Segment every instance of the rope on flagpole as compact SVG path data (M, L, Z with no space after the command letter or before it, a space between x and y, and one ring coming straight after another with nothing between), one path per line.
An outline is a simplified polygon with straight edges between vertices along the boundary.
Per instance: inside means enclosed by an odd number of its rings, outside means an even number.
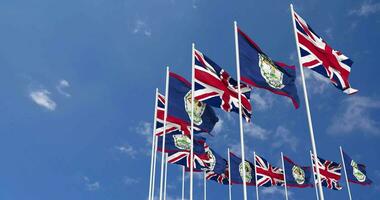
M152 136L152 142L151 159L150 173L149 188L149 195L148 199L152 200L152 193L154 189L153 186L153 176L155 176L153 170L155 163L154 159L155 155L155 141L156 139L155 134L156 124L157 106L157 102L158 88L156 88L155 93L155 101L154 112L154 116Z
M196 44L192 43L192 67L191 90L191 139L190 137L191 141L190 163L190 192L190 200L193 200L193 172L194 164L193 165L194 158L193 143L194 137L193 139L194 129L194 91L195 87L194 83L195 73L194 71L195 59L194 57L195 45Z
M301 73L301 76L304 94L305 103L307 115L309 129L312 146L312 150L314 155L314 160L317 165L317 161L318 157L316 146L314 135L312 120L309 105L308 95L306 85L303 68L301 64L300 57L301 59L298 43L298 39L296 31L296 25L295 23L293 6L294 5L290 4L293 26L294 35L296 40L296 44L298 57L299 65ZM323 190L321 184L318 184L318 187L320 195L321 200L324 200ZM316 167L317 177L318 183L322 182L321 181L319 167Z
M319 200L318 189L317 183L318 184L315 178L315 175L313 163L312 153L310 150L310 157L312 169L313 175L314 184L313 184L315 189L316 195L316 199Z
M282 167L283 168L284 180L285 194L285 199L288 200L288 192L287 187L286 174L285 170L284 161L283 152L281 152Z
M340 152L343 166L345 174L346 183L349 197L349 200L352 200L351 192L350 187L348 180L346 168L345 161L343 155L343 151L341 146L338 148L340 148Z
M163 127L162 145L161 164L160 186L160 189L159 200L163 200L163 188L164 174L165 158L165 147L166 131L166 127L167 113L169 102L168 103L169 85L169 68L167 65L166 71L166 75L165 92L165 109Z
M228 147L228 170L229 178L228 176L229 180L229 188L228 186L229 190L229 200L232 200L232 194L231 185L232 187L231 178L231 166L230 162L231 164L230 159L230 150Z
M241 153L242 158L243 176L243 192L244 200L247 200L247 193L246 180L245 161L244 139L243 126L242 112L241 99L241 85L240 70L240 66L239 51L238 38L237 23L238 22L234 21L235 45L236 61L236 62L238 91L239 109L239 121L240 133Z
M254 150L254 163L255 177L256 192L256 200L259 200L259 187L257 181L257 177L256 162L256 154Z

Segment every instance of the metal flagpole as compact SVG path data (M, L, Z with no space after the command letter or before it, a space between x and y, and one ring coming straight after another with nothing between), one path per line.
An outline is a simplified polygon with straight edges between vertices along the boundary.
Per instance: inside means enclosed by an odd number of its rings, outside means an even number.
M193 173L194 163L193 165L194 159L193 145L194 121L194 80L195 76L194 71L195 59L194 57L195 45L196 44L192 43L192 69L191 88L191 143L190 162L190 200L193 200Z
M154 151L154 159L153 164L154 162L153 169L152 185L152 187L151 200L155 199L154 198L155 188L155 182L156 172L156 168L157 152L157 148L158 140L156 135L155 137L154 144L155 142Z
M168 106L169 102L168 103L169 85L169 67L167 67L166 72L166 76L165 95L165 106L164 121L163 128L162 145L161 164L161 168L160 185L160 189L159 200L163 200L163 189L164 173L165 157L165 147L166 129L166 123Z
M319 200L319 198L317 186L318 183L316 182L314 169L312 156L312 152L310 150L310 157L312 169L313 174L314 186L316 194L317 200Z
M231 185L232 187L231 178L231 172L230 157L230 150L228 147L228 170L229 174L228 172L229 176L229 188L228 186L229 190L229 200L232 200L232 194Z
M282 167L283 168L284 180L285 194L286 200L288 200L288 194L287 185L286 176L284 162L283 152L281 152Z
M168 155L169 154L165 153L165 170L164 185L164 200L166 200L167 194L166 196L167 186L167 170L168 164L167 159Z
M341 145L340 148L340 152L343 166L345 174L346 183L349 196L349 200L352 200L351 192L350 190L350 186L348 180L346 168L345 161L343 155L343 151Z
M259 190L258 192L259 188L257 181L256 165L256 154L254 150L254 164L253 162L254 166L255 174L255 178L256 192L256 200L259 200Z
M155 147L155 137L156 139L155 134L156 124L157 106L157 101L158 89L157 87L155 91L155 95L154 118L153 124L152 141L151 159L150 174L149 192L149 196L148 199L152 200L152 192L154 189L152 183L153 185L153 175L154 177L153 170L154 161Z
M247 196L246 177L246 173L245 168L244 170L245 161L244 139L243 128L242 110L241 101L241 88L240 81L241 83L240 74L240 64L239 53L238 38L237 23L238 22L234 21L235 45L236 59L237 78L238 84L238 90L239 110L239 116L240 134L241 152L243 168L244 169L243 172L243 190L244 200L247 200Z
M307 115L311 141L313 153L315 157L314 158L316 164L318 163L317 160L318 156L314 137L314 133L313 128L311 115L309 105L308 95L306 85L303 68L301 64L300 57L301 59L298 43L298 39L296 31L296 25L295 23L293 6L294 5L290 4L291 12L292 16L293 26L294 35L296 40L296 44L298 56L299 65L301 73L301 76L304 94L305 103ZM323 190L321 184L318 184L318 187L320 195L321 200L324 200ZM316 167L317 177L318 183L322 182L321 181L319 169L319 167Z
M204 200L207 200L207 188L206 175L206 171L204 171Z
M184 194L185 186L184 188L185 182L185 166L183 166L182 169L182 200L184 200Z

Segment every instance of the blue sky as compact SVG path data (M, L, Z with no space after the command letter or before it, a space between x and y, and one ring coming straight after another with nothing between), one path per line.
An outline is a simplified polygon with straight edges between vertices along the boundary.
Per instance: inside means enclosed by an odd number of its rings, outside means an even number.
M190 78L191 42L195 42L197 48L235 76L235 61L233 31L233 21L237 20L240 27L274 59L297 65L297 59L288 1L283 1L151 0L139 1L117 0L70 0L62 1L40 0L33 1L13 0L1 0L0 5L0 59L1 69L0 88L2 96L0 103L0 199L36 200L53 199L94 199L145 199L148 192L150 139L153 116L154 91L157 86L163 92L166 65L170 65L173 71ZM370 200L375 199L380 191L380 163L378 159L380 132L380 95L376 81L380 72L378 66L380 23L380 1L369 0L329 1L293 1L296 11L333 47L342 51L354 61L350 78L352 86L359 89L359 93L353 96L346 96L315 74L306 72L318 152L324 158L340 162L339 144L355 159L368 165L368 174L375 181L371 187L351 186L354 199ZM279 164L281 151L299 164L308 165L310 144L302 91L298 81L301 108L295 111L287 99L259 89L253 91L252 99L254 122L245 126L247 155L252 157L253 150L275 164ZM227 146L239 153L238 115L218 112L221 120L209 142L220 154L226 156ZM172 199L180 198L180 167L169 165L168 196ZM208 199L227 199L228 188L209 181L208 188ZM314 199L314 189L291 189L291 199ZM282 192L281 188L260 189L260 196L266 199L281 199ZM327 199L347 199L347 191L325 191ZM202 183L199 174L195 182L195 198L200 199L202 195ZM241 186L233 186L234 199L242 199ZM249 186L249 198L254 198L254 188Z

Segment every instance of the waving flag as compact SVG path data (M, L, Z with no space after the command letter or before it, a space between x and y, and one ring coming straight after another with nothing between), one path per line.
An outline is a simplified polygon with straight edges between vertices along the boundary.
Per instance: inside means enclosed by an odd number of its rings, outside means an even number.
M221 156L208 146L208 144L204 143L204 148L207 155L207 160L204 160L205 165L206 163L207 169L208 171L212 171L216 173L216 174L220 174L224 173L227 165L227 161Z
M213 171L206 171L206 179L208 180L212 180L216 182L224 185L228 185L229 183L229 177L228 168L229 167L225 168L224 172L220 174L217 173Z
M180 126L185 135L190 135L191 111L192 113L191 104L191 84L187 80L180 76L174 73L170 72L169 79L169 93L168 102L169 100L168 108L167 121L175 124ZM205 103L199 101L194 99L194 128L196 132L211 132L215 125L219 120L215 113L213 109Z
M353 160L343 151L342 151L345 164L345 166L347 177L349 182L358 184L363 185L368 185L372 184L372 182L367 176L366 170L366 166L362 164L359 164L357 163Z
M263 88L268 90L276 94L286 96L290 98L294 104L295 108L299 108L299 98L297 93L297 89L295 83L296 77L295 66L289 66L285 64L280 62L276 62L272 60L262 51L258 45L243 32L238 28L238 35L239 53L241 73L241 80L255 87Z
M164 125L163 127L164 122L165 104L165 96L159 93L157 98L158 100L156 108L156 114L157 112L156 121L156 130L155 132L157 136L162 136L164 132ZM173 133L171 132L178 131L187 132L191 129L186 126L181 126L181 124L177 124L170 122L169 123L170 118L168 119L167 117L166 130L166 134Z
M300 60L302 66L310 69L330 79L330 80L333 85L347 94L352 94L357 92L358 90L351 88L349 81L349 77L353 61L339 51L333 49L319 36L318 36L306 22L306 21L299 16L295 11L294 13L294 17L296 29L296 35L299 49L301 57Z
M268 162L263 158L257 155L255 155L256 174L257 176L257 186L269 187L274 186L279 186L283 185L284 181L284 174L282 169L277 167L274 167Z
M319 169L321 180L321 182L322 186L335 190L341 190L343 186L340 186L338 181L341 177L341 164L336 163L332 161L322 159L318 157L318 163L317 165ZM318 180L317 177L316 167L314 159L314 155L312 155L313 169L316 175L315 179Z
M242 160L242 159L238 157L234 154L231 151L230 154L230 161L231 179L232 184L243 184L243 170L245 170L246 174L246 176L244 179L246 181L246 185L255 185L255 178L254 165L248 161L245 161L243 165Z
M191 144L191 140L189 136L182 134L179 132L173 132L171 133L166 135L165 140L165 152L167 153L171 153L181 151L190 151ZM194 154L199 154L197 155L206 154L206 151L204 147L203 142L199 142L204 140L204 138L198 136L194 136ZM157 149L158 151L162 151L162 137L158 137L158 145Z
M313 187L313 181L311 178L313 173L311 167L302 167L296 164L291 160L288 157L284 156L284 163L286 183L288 187L297 187L301 188L308 187Z
M194 53L195 57L195 98L200 101L204 102L211 106L220 108L227 112L234 112L239 113L239 107L238 88L237 81L232 78L231 77L228 72L227 72L199 51L196 49ZM242 92L241 97L242 109L242 113L246 120L249 121L251 117L252 110L249 98L251 89L246 85L241 83L241 90Z

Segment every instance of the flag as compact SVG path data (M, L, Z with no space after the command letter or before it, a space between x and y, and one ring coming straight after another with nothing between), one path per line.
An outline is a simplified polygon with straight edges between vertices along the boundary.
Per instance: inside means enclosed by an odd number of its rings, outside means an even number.
M164 125L163 127L164 122L165 104L165 96L159 93L158 94L157 98L156 113L156 127L155 134L158 136L162 136L164 132ZM185 132L188 130L188 126L182 128L180 124L177 124L167 121L171 119L170 118L168 119L167 117L166 130L166 135L175 131L180 131Z
M347 177L349 182L358 184L363 185L368 185L372 184L372 182L367 176L366 170L366 166L362 164L359 164L352 159L343 151L342 150L344 160Z
M229 185L229 177L228 166L227 166L224 171L223 173L219 174L213 171L207 170L206 173L206 179L208 180L212 180L218 183L225 185Z
M171 153L181 151L189 151L190 153L191 147L191 140L189 136L182 134L181 133L177 131L178 132L173 132L169 134L166 134L165 141L165 152L167 153ZM203 143L204 138L199 136L194 136L194 144L193 148L194 150L194 154L202 155L207 153L206 152ZM159 135L158 139L158 143L157 150L161 152L162 152L163 137Z
M257 155L255 155L255 163L257 179L257 186L269 187L274 186L282 186L284 182L284 174L282 169L277 167L272 166L272 165L263 158Z
M238 28L238 33L239 55L240 60L241 80L245 82L250 85L261 88L266 89L276 94L285 96L289 97L292 101L295 108L299 108L299 98L297 93L297 89L295 83L296 77L295 66L289 66L283 63L274 61L269 58L260 48L257 44Z
M206 103L211 106L219 108L227 112L234 112L239 113L239 107L238 88L237 81L232 78L227 72L198 50L194 50L195 62L194 70L195 76L195 99ZM251 117L252 111L250 100L250 93L251 89L245 84L241 84L241 93L242 113L244 118L249 122Z
M212 149L209 146L206 142L204 142L204 148L207 155L207 159L203 162L206 164L207 168L207 170L212 171L218 174L223 174L227 165L227 161L221 156ZM202 140L204 141L206 140Z
M340 186L338 181L340 180L341 176L341 164L333 162L334 161L325 160L321 158L318 157L318 166L320 174L321 181L321 185L330 189L337 190L341 190L343 186ZM314 155L312 155L313 169L316 176L315 179L318 180L317 175L317 173L314 159Z
M191 116L192 112L191 105L192 98L191 85L186 79L174 73L170 72L169 79L169 84L168 109L167 120L180 126L183 133L189 135L190 133ZM213 109L205 103L199 101L194 98L194 129L195 133L200 132L211 132L218 121L219 120L215 113Z
M296 164L290 159L285 156L283 157L284 161L284 168L287 187L297 187L301 188L308 187L313 187L313 181L311 178L313 173L311 167L303 167Z
M243 165L242 160L242 159L238 157L234 154L231 151L230 154L230 163L227 164L230 164L231 182L233 184L243 184L243 170L245 170L246 174L245 178L244 179L246 183L246 185L255 185L255 178L254 165L248 161L246 159Z
M305 20L300 17L295 11L294 13L294 18L295 22L296 30L295 30L298 43L299 51L301 57L300 62L302 66L311 69L316 72L330 79L330 80L333 85L347 94L352 94L357 92L358 90L351 88L349 81L349 77L353 61L339 51L332 49L320 36L315 33L311 27L307 24Z

